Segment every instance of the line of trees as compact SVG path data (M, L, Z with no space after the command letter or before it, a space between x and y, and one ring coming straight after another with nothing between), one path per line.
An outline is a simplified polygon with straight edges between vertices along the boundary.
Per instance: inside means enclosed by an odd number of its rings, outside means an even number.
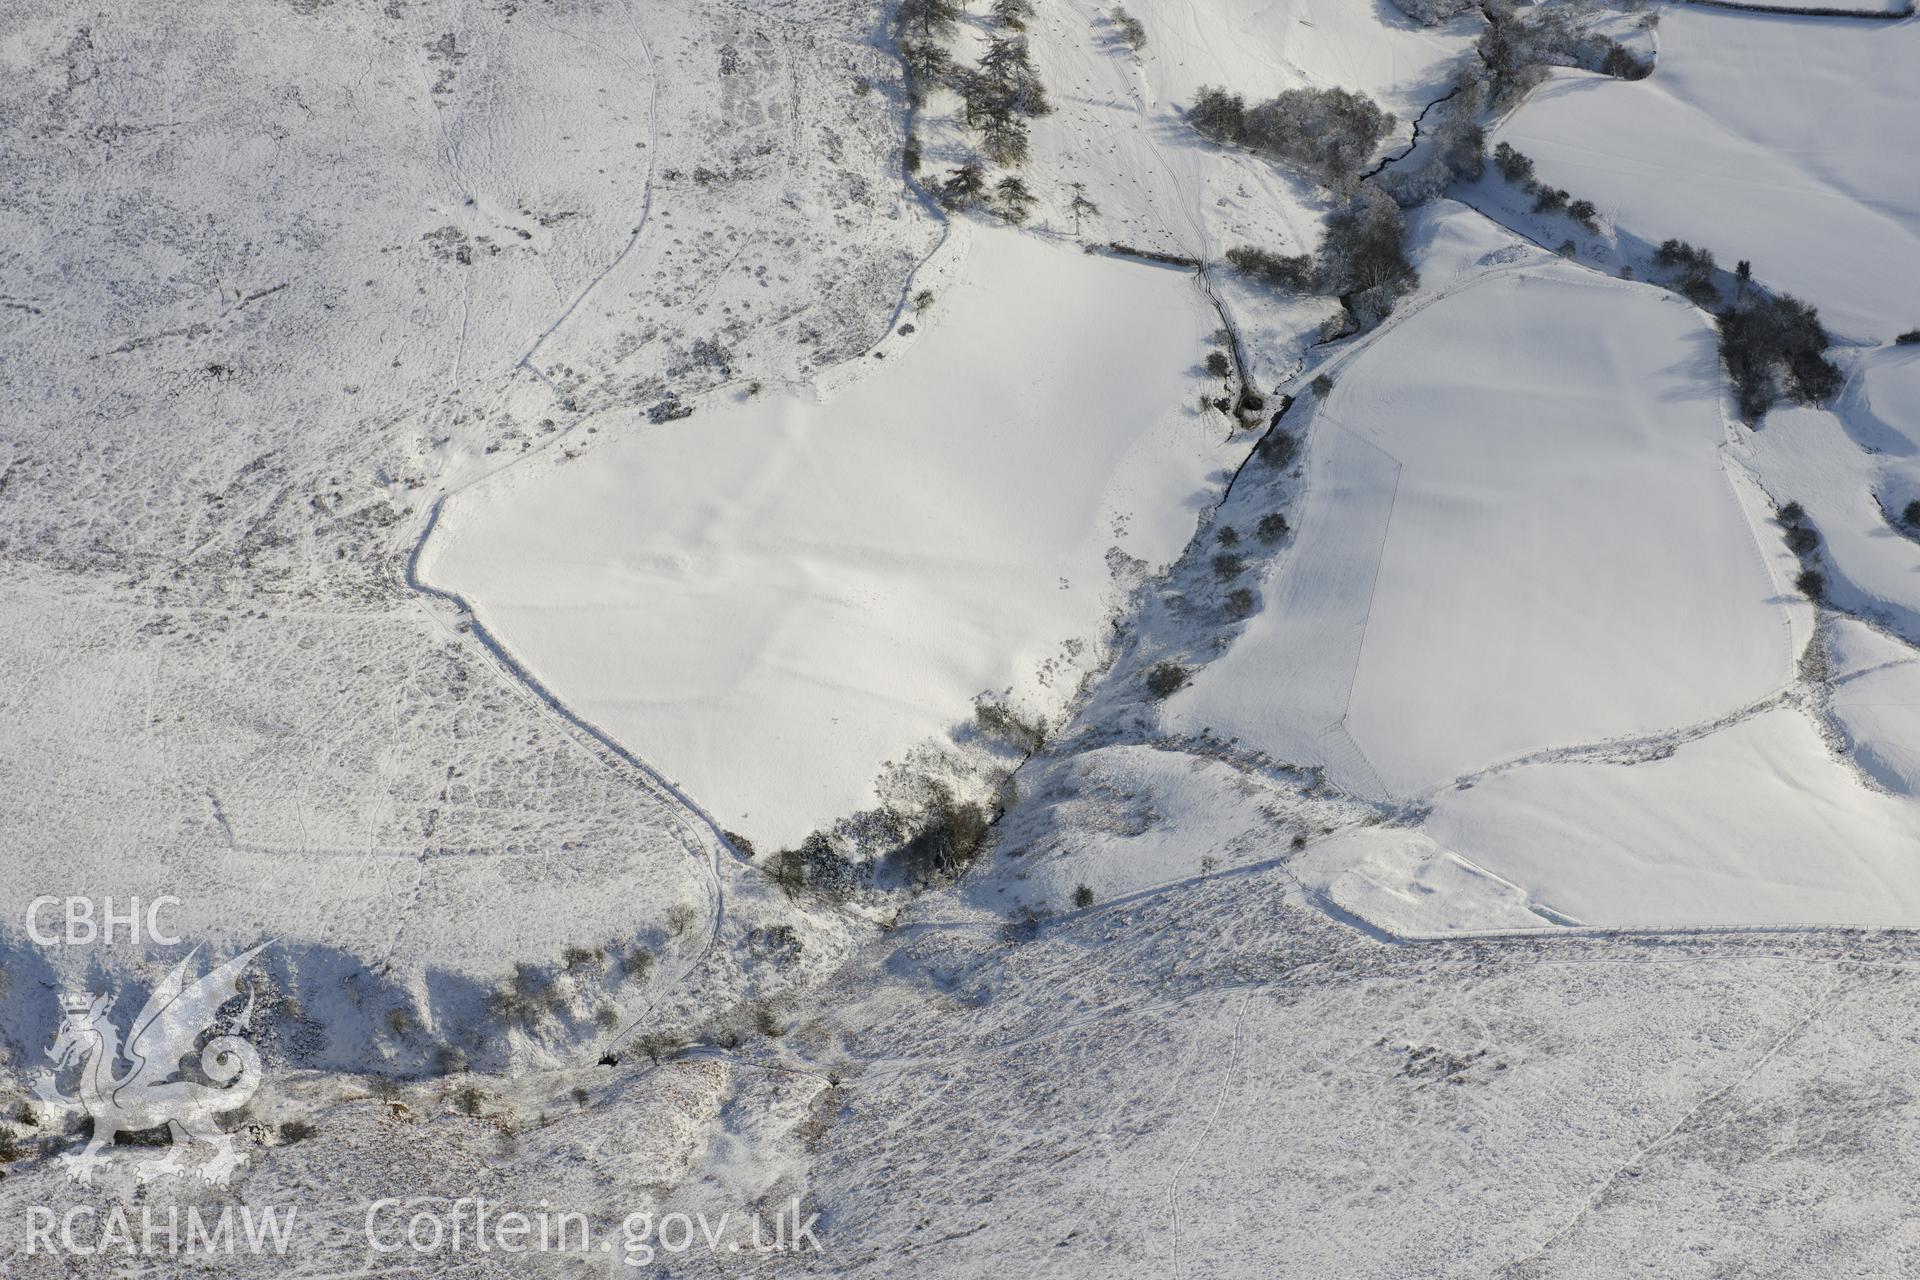
M1394 0L1395 6L1408 16L1425 26L1439 25L1475 7L1477 0Z
M1791 295L1771 293L1752 287L1752 264L1742 259L1732 271L1733 299L1729 305L1720 283L1722 272L1712 251L1679 239L1667 239L1652 253L1652 265L1665 277L1663 282L1697 306L1714 313L1719 324L1720 353L1743 417L1752 423L1782 399L1804 404L1824 403L1840 390L1841 372L1824 354L1830 342L1815 307ZM1537 182L1532 159L1503 141L1494 150L1493 163L1503 178L1535 196L1534 212L1562 212L1590 231L1597 231L1597 211L1590 201L1569 199L1567 192Z
M1485 132L1479 122L1489 94L1484 76L1471 69L1461 72L1445 95L1431 103L1414 122L1415 144L1406 154L1380 166L1378 179L1404 208L1438 198L1455 179L1476 180L1482 176L1486 162Z
M1721 271L1711 250L1676 239L1667 239L1654 251L1653 264L1668 276L1668 283L1691 301L1714 314L1719 326L1719 350L1743 418L1753 424L1778 401L1811 405L1824 403L1838 393L1844 379L1840 369L1824 355L1831 342L1814 306L1790 294L1769 292L1754 286L1751 262L1742 259L1732 271L1733 298L1728 303L1719 280Z
M992 37L976 68L956 73L953 83L963 98L963 118L967 127L979 132L982 152L1000 165L1018 165L1028 157L1028 120L1049 114L1052 109L1044 87L1033 68L1025 35L1008 34Z
M1572 198L1568 192L1539 182L1534 176L1535 169L1533 160L1503 140L1495 148L1493 157L1495 168L1503 178L1534 197L1533 213L1563 213L1590 234L1599 234L1598 209L1592 202L1583 198Z

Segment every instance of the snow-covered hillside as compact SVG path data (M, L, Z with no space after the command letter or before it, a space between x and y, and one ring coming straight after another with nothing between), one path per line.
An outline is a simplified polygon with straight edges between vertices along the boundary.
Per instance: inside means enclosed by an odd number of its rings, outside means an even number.
M1749 12L1786 3L1390 0L148 0L17 0L0 13L0 1245L8 1275L843 1276L1888 1276L1912 1273L1920 843L1920 166L1911 106L1920 20L1870 0L1868 17ZM281 1206L300 1215L286 1250L155 1251L136 1215ZM479 1199L490 1214L576 1214L587 1237L522 1251L470 1232L387 1249L373 1227L453 1217ZM164 899L166 937L50 936L62 911L121 912ZM776 1212L807 1220L818 1247L757 1248ZM188 983L258 946L245 977L203 996ZM134 1235L89 1252L118 1212Z
M7 424L0 447L0 573L6 578L4 788L7 961L52 982L142 983L151 947L39 954L23 933L28 904L40 894L182 899L180 926L219 946L277 936L276 979L336 1041L308 1041L313 1060L368 1069L596 1056L639 1016L686 998L688 968L753 920L757 876L719 913L732 862L698 814L495 662L449 608L406 587L407 560L439 492L519 456L578 451L609 437L599 417L740 377L791 378L858 353L889 331L907 271L938 239L938 226L898 184L898 111L868 85L894 67L858 4L766 12L606 0L547 5L301 3L250 11L217 4L10 5L0 25L1 360ZM650 981L578 982L560 1017L523 1030L495 1025L487 1001L522 966L550 975L570 947L648 952ZM5 996L16 1060L38 1054L59 1011L37 982L20 981ZM697 1007L741 998L733 973Z

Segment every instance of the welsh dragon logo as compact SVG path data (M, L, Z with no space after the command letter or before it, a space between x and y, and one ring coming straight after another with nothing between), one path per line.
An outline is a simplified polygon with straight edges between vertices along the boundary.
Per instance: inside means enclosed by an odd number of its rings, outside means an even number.
M80 1111L92 1118L93 1133L84 1150L61 1156L74 1180L89 1184L97 1170L111 1159L117 1134L168 1127L172 1144L162 1158L142 1160L133 1170L141 1181L185 1171L187 1149L200 1145L212 1150L197 1172L204 1181L222 1186L248 1157L215 1124L216 1115L243 1107L257 1091L263 1074L260 1054L239 1032L248 1029L255 1004L251 995L232 1027L198 1049L198 1066L210 1084L181 1078L184 1062L215 1023L220 1007L241 994L239 975L262 947L255 947L193 981L185 975L199 948L181 960L147 1000L124 1039L108 1015L106 994L68 995L62 999L64 1019L48 1055L57 1071L42 1071L33 1088L43 1108L60 1115ZM78 1093L72 1097L58 1091L56 1072L64 1072L78 1063Z

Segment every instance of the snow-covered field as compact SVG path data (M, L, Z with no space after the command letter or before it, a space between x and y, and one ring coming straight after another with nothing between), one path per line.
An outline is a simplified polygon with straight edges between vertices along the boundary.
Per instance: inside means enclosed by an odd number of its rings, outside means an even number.
M1726 265L1750 259L1756 279L1814 302L1833 331L1854 341L1881 342L1920 323L1920 142L1911 126L1907 87L1920 77L1920 25L1741 13L1689 4L1664 9L1658 32L1658 66L1651 79L1629 83L1566 71L1541 87L1494 134L1536 159L1541 179L1594 202L1612 224L1653 245L1674 237L1708 248Z
M592 1057L647 1012L705 1020L745 990L727 941L787 909L736 874L699 817L492 662L449 611L405 589L405 561L440 490L521 454L581 450L603 439L598 411L701 390L731 376L693 354L723 350L740 374L780 380L857 353L889 331L906 273L939 232L897 182L897 109L849 87L892 68L859 5L790 6L783 14L598 0L556 6L290 3L250 12L214 3L68 5L28 2L0 16L0 400L0 580L4 580L3 890L9 1044L17 1062L38 1058L59 1015L45 982L146 983L152 947L74 948L45 958L23 934L27 905L40 894L182 899L175 925L213 946L274 937L273 979L331 1039L302 1039L309 1064L414 1072L459 1057L489 1066ZM496 1025L487 1001L520 965L551 975L569 947L650 955L649 981L570 981L558 1015L522 1032ZM825 925L816 934L824 964L840 931Z
M1307 496L1298 513L1298 541L1265 588L1271 602L1229 651L1168 704L1175 731L1233 738L1287 762L1327 766L1332 780L1365 796L1407 798L1527 754L1708 722L1772 692L1790 679L1797 651L1781 587L1762 557L1721 455L1726 437L1710 334L1690 308L1662 293L1550 264L1500 273L1412 312L1339 368L1331 395L1315 410Z
M1293 896L1282 870L1268 865L1092 911L1010 947L989 918L943 910L842 973L833 1009L793 1020L779 1040L704 1052L635 1073L590 1069L475 1081L471 1116L447 1106L452 1081L403 1084L382 1099L309 1081L289 1100L316 1124L313 1137L261 1148L244 1176L247 1202L303 1206L290 1257L271 1274L333 1274L366 1266L365 1205L380 1196L422 1197L409 1211L435 1208L482 1188L491 1205L579 1209L624 1262L622 1222L630 1212L728 1215L717 1255L698 1245L622 1270L648 1276L1004 1276L1011 1267L1043 1276L1615 1276L1629 1257L1654 1274L1707 1278L1789 1267L1799 1277L1899 1276L1914 1242L1906 1185L1914 1175L1915 952L1899 937L1808 939L1776 935L1383 947L1329 921ZM609 1269L599 1250L540 1256L474 1250L470 1244L407 1260L429 1275L522 1277ZM749 1241L741 1220L797 1197L814 1213L821 1252L741 1260L726 1244ZM19 1220L34 1203L113 1205L110 1193L67 1187L48 1165L13 1169L0 1185L0 1217ZM58 1276L63 1258L14 1255L18 1275ZM211 1260L209 1274L261 1274L256 1260ZM189 1198L163 1181L147 1194L161 1208Z
M1518 769L1438 797L1424 830L1441 844L1463 852L1492 873L1530 887L1539 900L1565 917L1600 926L1801 924L1906 925L1920 917L1920 810L1910 799L1873 792L1833 756L1809 719L1794 707L1777 707L1658 758L1628 767L1609 762L1559 762Z
M1852 361L1848 386L1830 408L1793 406L1777 409L1741 448L1756 473L1780 504L1799 501L1822 540L1821 558L1831 580L1829 595L1836 604L1889 628L1912 643L1920 640L1920 530L1904 521L1905 507L1920 494L1920 348L1895 346L1859 353Z
M1752 8L1790 12L1814 10L1824 15L1836 13L1881 16L1910 16L1914 10L1913 0L1820 0L1816 3L1804 3L1800 0L1738 0L1735 8ZM1714 0L1681 0L1687 2L1714 4Z
M1297 874L1328 908L1402 935L1594 925L1911 924L1920 914L1920 808L1913 804L1909 651L1855 623L1831 624L1818 640L1773 508L1798 500L1826 540L1815 558L1831 565L1833 602L1910 636L1913 542L1898 522L1909 492L1905 347L1864 353L1834 410L1776 409L1755 432L1729 422L1710 327L1678 297L1528 254L1462 237L1452 214L1421 229L1433 292L1324 368L1334 385L1301 422L1309 440L1290 542L1259 587L1265 606L1164 705L1163 729L1296 769L1312 767L1357 799L1386 802L1394 825L1345 832L1302 856Z
M716 400L680 423L635 427L623 440L576 462L512 470L451 500L421 562L425 578L472 601L478 617L556 694L686 786L727 827L776 848L869 804L881 765L969 723L975 694L1011 690L1014 705L1054 716L1100 651L1102 622L1140 576L1167 562L1187 542L1219 468L1234 461L1223 417L1193 407L1212 382L1200 364L1218 320L1187 272L1080 252L1002 230L973 233L910 339L885 345L864 378L819 402L780 392Z

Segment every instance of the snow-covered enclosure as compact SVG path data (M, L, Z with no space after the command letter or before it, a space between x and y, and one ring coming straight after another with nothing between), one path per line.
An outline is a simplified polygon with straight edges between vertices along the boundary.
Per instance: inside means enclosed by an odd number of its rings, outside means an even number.
M1056 712L1100 649L1102 621L1146 567L1165 563L1187 542L1219 468L1237 461L1222 418L1194 405L1217 382L1200 366L1218 319L1188 272L1062 249L1014 232L979 230L909 340L887 345L862 379L819 402L780 391L718 400L679 423L631 426L619 441L574 462L515 469L451 500L421 564L429 581L457 592L552 691L686 786L726 824L758 843L790 843L871 802L881 765L969 720L975 694L1013 689L1016 705Z
M11 983L0 1003L13 1060L39 1056L59 1007L42 983L122 988L153 980L148 949L71 947L44 958L20 932L29 901L41 894L183 899L169 923L210 948L279 939L262 960L301 1014L300 1061L364 1071L423 1071L458 1054L481 1066L592 1057L643 1012L685 1020L740 998L726 939L755 914L757 875L739 886L697 815L531 694L406 582L405 559L441 489L515 457L601 442L595 414L738 378L789 379L859 352L889 330L906 278L940 231L898 179L898 112L883 94L852 91L895 72L862 7L833 0L760 8L577 0L561 5L125 2L18 1L0 19L0 408L0 670L2 936ZM521 966L550 975L568 948L649 950L648 978L568 978L560 1014L511 1032L488 1014L488 997ZM824 964L833 927L808 931Z
M1654 245L1673 237L1710 249L1725 266L1750 259L1756 279L1815 303L1831 330L1848 339L1878 342L1920 323L1920 139L1912 127L1910 86L1920 79L1920 24L1753 14L1682 4L1663 11L1656 72L1647 80L1627 83L1578 72L1559 72L1506 121L1495 136L1536 159L1540 180L1592 201L1616 227Z
M1413 119L1444 87L1478 30L1477 15L1426 30L1385 5L1333 0L1301 0L1281 11L1263 0L1232 0L1204 6L1168 5L1140 13L1148 29L1146 46L1135 54L1120 39L1111 18L1112 6L1072 0L1037 6L1036 53L1043 80L1055 98L1057 111L1034 125L1034 166L1060 187L1079 186L1101 209L1082 232L1216 261L1234 245L1250 243L1278 252L1302 252L1313 247L1325 198L1312 183L1264 158L1215 146L1197 135L1183 117L1201 87L1214 84L1259 101L1294 87L1337 88L1370 95L1398 118L1397 139L1410 138Z
M1815 16L1842 15L1862 15L1891 18L1911 15L1914 11L1913 0L1734 0L1726 6L1736 9L1778 10L1784 13L1808 14L1810 10ZM1693 3L1705 3L1719 8L1726 0L1684 0Z
M1392 802L1401 825L1352 830L1311 848L1297 871L1324 906L1402 935L1557 927L1909 922L1920 917L1920 807L1913 803L1912 653L1852 622L1818 640L1774 506L1800 500L1834 569L1833 600L1904 631L1910 627L1914 544L1897 513L1910 492L1906 348L1866 353L1835 410L1778 409L1755 431L1729 423L1712 330L1698 311L1666 292L1497 245L1486 249L1447 215L1419 222L1415 241L1437 287L1325 368L1334 385L1302 419L1309 440L1294 540L1263 583L1264 608L1165 705L1164 726L1292 767L1313 766L1354 796Z
M1795 708L1778 707L1695 742L1678 745L1669 757L1628 765L1594 761L1551 763L1515 770L1439 796L1425 831L1499 876L1526 885L1541 902L1586 924L1616 926L1795 924L1904 925L1920 918L1920 805L1867 789L1858 776L1834 758L1808 718Z
M1307 498L1298 516L1298 543L1267 587L1269 603L1230 650L1170 701L1169 724L1180 731L1238 739L1283 761L1327 765L1334 780L1365 795L1406 798L1527 753L1707 722L1774 691L1791 677L1796 653L1787 609L1722 462L1725 428L1711 333L1693 310L1652 288L1613 282L1558 264L1505 271L1406 312L1338 371L1334 390L1314 414Z
M1873 631L1859 622L1847 620L1836 623L1826 639L1830 686L1827 711L1843 734L1850 757L1879 785L1900 796L1920 797L1920 657L1907 645Z

